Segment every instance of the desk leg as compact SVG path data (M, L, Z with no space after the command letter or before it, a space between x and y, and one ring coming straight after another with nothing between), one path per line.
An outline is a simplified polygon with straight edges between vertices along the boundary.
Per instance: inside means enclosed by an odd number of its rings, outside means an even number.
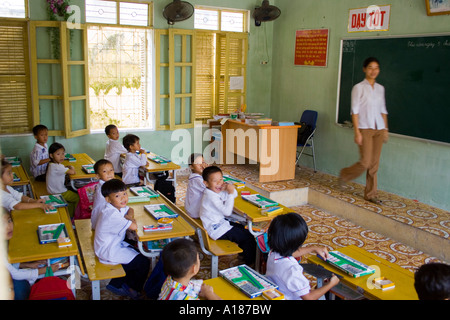
M142 241L138 241L138 246L140 253L149 258L151 258L151 269L153 270L156 264L156 258L160 255L160 251L150 252L146 251L143 246L143 242Z
M92 290L92 300L100 300L100 281L98 280L96 280L91 282Z

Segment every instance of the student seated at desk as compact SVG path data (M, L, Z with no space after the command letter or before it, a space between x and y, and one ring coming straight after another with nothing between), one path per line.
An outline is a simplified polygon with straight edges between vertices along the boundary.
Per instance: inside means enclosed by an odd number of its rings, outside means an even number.
M450 265L442 263L429 263L421 266L416 272L414 276L415 279L414 286L420 300L450 300Z
M26 209L41 208L44 210L49 210L54 208L44 202L46 201L42 199L36 200L24 195L20 192L17 191L11 186L13 182L13 176L12 165L8 162L3 159L1 161L1 170L2 188L1 192L2 206L9 210L21 210Z
M115 174L120 177L122 177L122 167L120 162L120 158L121 154L127 153L127 150L119 140L119 132L116 126L111 124L105 127L105 133L109 139L106 143L105 153L103 158L110 161L113 165Z
M204 227L210 237L214 240L229 240L236 243L243 250L244 262L250 266L254 266L256 255L256 242L253 236L243 225L224 219L232 214L234 205L234 200L237 196L237 192L233 184L224 183L221 169L216 166L211 166L204 169L202 174L206 188L203 194L200 209L200 217Z
M121 180L115 179L111 179L103 184L101 190L103 195L108 203L102 211L98 218L95 229L94 248L95 253L101 263L108 264L121 264L126 273L125 277L112 279L106 287L110 291L117 295L128 296L134 299L140 299L140 294L147 278L150 266L150 262L148 258L144 256L124 241L127 230L137 230L137 225L134 219L134 210L128 207L128 195L126 186Z
M145 150L141 148L140 141L139 137L133 134L127 134L123 139L123 144L128 152L126 156L125 160L123 164L123 175L122 179L124 183L128 186L134 186L143 184L140 179L139 174L139 167L148 165L147 156ZM136 153L139 152L139 154Z
M203 171L207 166L202 155L194 153L189 156L188 163L191 170L191 174L189 175L187 189L186 188L185 207L186 213L193 218L200 218L199 214L202 196L204 191L206 188L205 184L204 184L202 175Z
M200 297L210 300L221 300L221 298L215 294L212 287L203 283L203 280L194 280L192 279L198 272L200 268L200 261L196 246L192 240L181 238L173 241L166 245L161 253L161 257L163 264L164 272L168 275L162 287L158 300L189 300L194 299L196 300Z
M98 184L95 186L95 190L92 210L91 215L91 223L92 229L94 229L99 216L101 212L104 208L106 206L107 202L104 196L102 195L101 188L105 182L114 179L115 174L113 165L110 161L105 159L102 159L97 161L94 165L94 169L96 176L98 180Z
M48 128L42 124L34 126L32 130L35 138L36 139L36 143L30 155L30 171L34 177L36 181L41 181L45 182L48 163L50 160L48 152L48 148L47 144L48 138Z
M271 250L268 255L267 264L266 276L278 285L280 290L285 296L285 300L317 300L333 287L339 283L337 276L333 275L325 285L311 291L309 282L303 274L303 269L300 265L297 259L306 254L316 253L328 259L328 252L325 248L314 246L310 246L303 248L302 245L306 239L308 231L307 225L304 219L297 213L291 212L286 214L280 215L274 218L269 227L268 232L268 243Z
M13 282L14 292L14 300L27 300L31 290L31 286L37 279L39 275L46 273L47 266L40 267L38 266L46 264L46 261L36 261L11 265L8 261L7 257L4 257L5 265L10 273ZM11 214L8 209L1 207L3 223L5 240L8 242L13 236L14 225ZM51 264L51 268L53 272L57 271L59 268L59 263Z
M51 160L48 166L46 177L46 182L47 192L50 194L60 194L65 199L69 206L67 207L70 217L73 217L76 209L78 205L80 199L78 193L67 189L65 182L66 174L75 174L76 172L74 167L72 166L65 167L62 163L65 158L65 149L63 145L59 143L53 143L49 149L49 155Z

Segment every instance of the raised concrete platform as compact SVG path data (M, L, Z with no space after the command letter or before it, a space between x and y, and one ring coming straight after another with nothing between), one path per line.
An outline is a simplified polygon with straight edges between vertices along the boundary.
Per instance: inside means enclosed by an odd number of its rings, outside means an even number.
M318 172L314 174L311 169L302 167L297 173L295 180L289 181L273 182L269 184L259 183L255 177L254 168L247 166L243 169L239 169L234 166L229 171L226 165L222 169L228 173L246 181L249 186L261 194L289 207L309 204L342 218L414 248L444 261L450 262L450 212L423 204L414 200L402 198L379 190L379 198L383 201L381 205L376 205L364 200L362 196L364 186L354 183L349 183L343 190L338 188L337 177Z

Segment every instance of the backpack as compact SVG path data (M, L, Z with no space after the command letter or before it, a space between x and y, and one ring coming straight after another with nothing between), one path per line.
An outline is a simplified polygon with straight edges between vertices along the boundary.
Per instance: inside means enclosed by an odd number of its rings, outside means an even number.
M172 181L167 181L167 177L169 176L169 171L159 173L155 173L156 179L156 181L154 185L154 190L160 192L175 204L176 203L175 188L173 185Z
M52 269L48 266L45 277L39 280L32 285L29 297L29 300L75 300L72 290L68 287L68 281L53 275Z
M312 126L307 124L304 122L300 122L301 128L298 129L297 144L298 145L304 145L309 137L313 132L313 130Z
M92 182L82 187L77 190L79 195L80 201L79 200L78 210L75 211L74 219L89 219L91 216L96 187L99 182Z

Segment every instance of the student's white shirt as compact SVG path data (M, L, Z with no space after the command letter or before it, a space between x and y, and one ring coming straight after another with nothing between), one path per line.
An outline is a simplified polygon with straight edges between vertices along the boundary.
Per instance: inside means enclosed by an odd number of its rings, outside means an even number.
M291 256L287 257L282 257L278 252L271 251L268 256L266 268L266 276L280 287L277 289L284 294L286 300L301 300L301 296L308 294L310 291L310 285L308 279L303 274L303 269L295 258Z
M200 216L199 212L200 212L201 201L203 196L203 193L206 187L203 181L203 177L197 173L191 173L188 179L188 184L186 192L185 201L185 209L189 216L193 218L199 218Z
M128 243L124 241L127 229L129 228L132 222L124 217L129 210L128 206L119 210L109 203L108 203L97 219L94 242L94 250L96 255L101 263L110 264L129 264L139 253L131 247Z
M4 262L13 280L27 280L30 284L31 286L36 281L39 275L38 273L38 269L36 268L27 268L19 269L20 265L19 263L15 264L14 265L9 263L7 259L4 259Z
M359 126L360 129L375 129L379 130L386 129L385 123L382 114L387 114L385 99L385 90L383 86L377 83L375 83L373 88L368 81L369 80L365 79L354 86L351 95L351 114L358 114Z
M42 164L43 165L38 165L40 161L44 159L48 159L49 157L47 143L43 146L38 143L36 143L30 155L30 170L33 176L36 177L45 174L47 169L48 163Z
M50 161L47 171L46 176L46 180L47 192L50 194L59 194L63 193L67 191L65 184L65 174L69 169L62 164L58 164Z
M106 182L101 179L99 179L99 183L95 186L94 198L93 202L93 206L91 214L91 223L92 229L95 229L96 224L99 216L106 205L108 203L103 195L102 196L101 189L102 185Z
M2 206L10 211L13 210L15 205L21 202L23 194L22 193L17 191L13 188L7 184L6 189L10 192L7 192L2 189L1 192Z
M110 161L113 165L115 174L116 173L121 173L122 171L122 167L120 161L120 155L128 152L127 151L126 149L120 141L118 140L109 139L106 143L106 145L104 157L105 159Z
M200 209L200 217L204 227L210 237L215 241L232 228L232 227L225 217L229 216L233 213L234 200L237 196L237 192L235 189L233 194L230 194L226 191L222 191L218 193L206 188L203 194Z
M123 166L123 172L122 181L126 184L132 184L140 182L139 175L139 166L145 166L147 162L147 156L145 153L141 154L131 153L133 152L127 152L125 160Z

